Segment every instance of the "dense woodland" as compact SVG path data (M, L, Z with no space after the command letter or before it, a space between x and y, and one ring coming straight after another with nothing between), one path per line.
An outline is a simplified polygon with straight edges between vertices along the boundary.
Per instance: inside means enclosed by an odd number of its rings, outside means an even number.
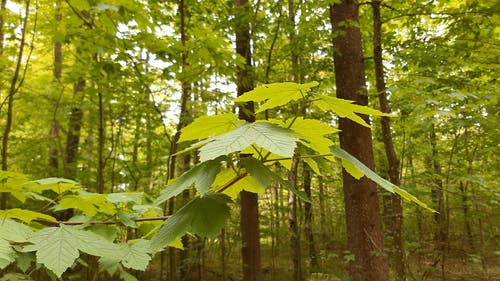
M0 280L87 280L250 281L273 280L309 281L346 280L500 280L499 144L500 2L493 0L425 0L403 1L206 0L2 0L0 14L0 97L1 167Z

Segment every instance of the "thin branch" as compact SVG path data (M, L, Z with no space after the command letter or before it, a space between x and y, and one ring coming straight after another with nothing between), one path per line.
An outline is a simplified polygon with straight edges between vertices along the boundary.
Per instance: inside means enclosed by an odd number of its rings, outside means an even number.
M239 181L248 175L248 174L249 173L245 172L241 174L240 174L235 177L230 181L225 184L220 188L216 191L219 193L221 193L231 186Z
M120 221L92 221L88 222L80 221L52 221L40 219L36 219L32 221L34 221L45 225L56 225L54 226L63 225L82 225L86 224L99 225L110 225L117 224L117 225L124 224ZM172 216L161 216L157 217L153 217L141 218L134 219L134 223L135 222L159 221L159 220L163 221L167 219Z
M402 14L391 17L384 20L383 19L382 23L390 22L389 21L400 18L405 17L423 16L425 15L429 16L434 15L443 16L454 16L472 14L486 15L490 16L494 14L492 12L480 11L467 11L465 12L428 12L414 13Z
M267 159L263 160L264 164L266 162L273 162L285 160L290 160L294 158L302 159L311 158L324 157L335 156L332 154L321 154L317 155L307 155L301 156L287 157L281 158Z

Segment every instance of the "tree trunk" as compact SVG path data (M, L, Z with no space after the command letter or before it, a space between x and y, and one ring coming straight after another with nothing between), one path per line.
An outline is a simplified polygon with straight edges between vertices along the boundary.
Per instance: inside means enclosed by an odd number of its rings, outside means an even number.
M97 185L97 193L104 193L104 175L105 161L104 157L105 137L105 126L104 113L103 94L101 90L99 90L98 95L98 107L99 111L98 115L99 119L98 126L98 158L97 175L96 179Z
M326 234L326 219L325 194L323 178L320 176L318 176L318 193L319 199L320 219L320 240L321 242L325 240Z
M431 128L429 136L431 147L431 160L433 172L434 182L431 192L432 199L436 213L433 215L436 222L436 229L434 234L434 238L440 252L440 256L439 258L441 266L441 280L445 280L446 251L446 231L445 214L443 190L443 183L441 178L442 174L441 167L438 157L437 139L434 124L431 124Z
M394 250L392 261L396 276L396 281L406 281L406 261L402 229L403 219L403 212L401 199L399 195L391 193L387 195L389 209L388 220L388 233L391 237ZM381 0L376 0L372 2L373 12L373 47L376 81L376 85L381 111L385 113L390 113L390 108L387 96L385 80L385 73L383 64L382 49L382 24L380 12ZM391 130L391 118L383 116L381 120L382 135L389 168L389 176L391 183L400 187L400 163L395 150Z
M302 281L301 256L301 251L299 231L298 227L297 212L297 200L295 194L288 189L288 229L290 233L290 254L292 262L292 280L297 281ZM298 168L300 160L295 156L292 161L292 165L288 176L288 180L292 186L297 186L297 182Z
M240 221L242 245L243 281L258 281L262 280L260 244L259 216L258 205L258 195L247 191L240 192ZM248 0L235 0L235 22L236 44L236 52L245 59L245 65L238 67L237 80L237 95L239 96L253 89L254 80L251 62L250 35L250 5ZM239 107L239 119L251 122L255 121L253 102L247 102Z
M59 161L60 157L59 144L58 146L60 135L59 136L60 127L60 123L57 119L57 113L59 105L59 97L54 103L54 108L53 119L51 123L50 134L49 157L49 170L50 176L59 176ZM54 71L53 73L54 79L58 86L59 86L61 82L62 72L62 45L60 41L56 41L54 44ZM60 1L55 1L55 19L57 23L61 21L60 5Z
M15 69L11 80L10 87L7 98L7 113L6 122L3 134L2 142L1 161L1 167L3 171L8 171L8 150L9 136L12 129L14 99L14 97L22 83L23 79L20 80L20 74L24 52L24 48L26 39L26 32L30 9L30 0L25 0L26 8L21 31L21 37ZM0 209L6 209L7 206L8 194L3 192L0 204ZM1 25L2 27L1 40L2 53L3 51L4 38L3 29L3 15ZM6 4L3 0L1 9L2 15L6 8Z
M312 204L308 202L304 202L304 216L305 232L306 240L308 245L309 253L309 261L311 266L313 270L318 268L317 252L315 246L313 228L313 213ZM311 169L306 165L308 164L303 163L303 185L304 191L312 201L311 190L311 184L312 176Z
M301 256L301 250L297 216L297 199L294 193L288 190L288 220L290 236L290 255L292 262L292 280L297 281L302 281ZM288 0L288 14L290 23L289 38L291 46L291 61L292 69L291 80L295 82L299 82L298 65L298 55L296 49L297 49L294 45L296 42L295 26L296 28L295 19L296 14L294 0ZM293 186L297 185L298 170L300 159L296 157L293 157L291 168L288 176L288 180ZM296 113L299 109L294 105Z
M75 179L76 175L76 158L77 158L80 140L80 133L82 122L83 116L83 112L80 108L75 105L71 110L69 118L67 137L66 144L64 163L65 177ZM78 103L77 99L81 93L84 89L86 84L85 80L79 78L79 81L73 85L73 94L74 104Z
M350 263L350 273L352 281L380 281L389 279L389 270L387 260L383 255L383 239L381 221L376 184L364 176L358 181L343 169L343 186L349 251L356 257ZM334 37L334 45L335 49L334 58L337 98L353 100L360 105L368 105L368 98L365 87L365 77L357 1L343 0L338 4L330 5L330 17L334 34L341 34ZM374 165L371 130L344 118L340 118L339 122L341 147L373 170ZM364 115L364 119L368 122L368 118Z

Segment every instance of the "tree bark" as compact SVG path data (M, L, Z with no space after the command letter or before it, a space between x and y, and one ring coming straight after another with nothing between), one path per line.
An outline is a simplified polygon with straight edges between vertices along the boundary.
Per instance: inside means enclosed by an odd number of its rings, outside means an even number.
M60 123L57 119L57 113L59 105L59 98L54 103L54 115L53 119L51 123L50 134L49 157L49 168L50 176L59 176L59 166L60 153L58 144L60 136L59 132L60 130ZM62 65L63 61L62 54L62 43L57 40L54 44L54 70L53 74L55 82L60 86L62 74ZM60 1L56 1L55 6L55 19L57 23L61 21L60 5Z
M242 245L243 281L258 281L262 280L260 244L259 216L258 205L258 195L247 191L240 192L240 222ZM235 0L235 14L236 52L245 59L245 65L238 67L237 76L237 95L239 96L253 89L254 81L251 59L250 38L250 5L248 0ZM248 102L239 106L238 110L239 114L239 119L251 122L255 122L254 107L253 102Z
M441 280L445 280L446 252L446 242L447 238L446 229L446 218L444 202L442 174L441 163L440 165L437 144L437 138L434 123L432 123L429 135L429 138L431 146L431 160L433 173L434 179L434 183L431 192L432 199L436 213L433 215L436 223L436 229L434 234L434 238L440 252L440 256L437 260L436 265L440 262L441 266Z
M76 175L76 158L77 158L80 140L80 133L82 122L83 116L83 112L78 106L74 106L71 110L69 118L68 129L67 135L65 152L64 165L65 177L75 179ZM85 80L79 79L80 80L73 85L73 98L75 103L77 103L77 99L86 86Z
M296 281L300 281L303 279L302 275L301 260L301 250L299 230L297 216L297 199L295 194L288 189L288 227L290 234L290 255L292 263L292 280ZM299 79L298 67L299 57L297 53L296 42L296 23L295 21L296 13L294 0L288 0L288 15L290 23L289 38L291 46L291 63L292 67L291 80L297 83ZM297 185L298 170L300 159L296 157L293 157L291 168L289 172L288 180L293 186ZM295 113L299 110L298 106L294 105Z
M402 229L403 219L403 210L400 196L396 194L391 193L383 196L390 210L384 212L387 216L387 223L388 233L391 237L394 250L392 261L396 276L395 281L406 281L406 261ZM390 108L387 96L385 80L385 73L383 64L382 49L382 24L380 12L381 0L376 0L372 2L373 14L373 49L376 81L376 85L381 111L385 113L390 113ZM391 130L391 118L383 116L381 120L382 137L389 168L389 177L392 184L400 186L400 161L397 156L394 146Z
M383 239L381 221L376 184L364 176L358 181L343 169L343 186L349 251L356 257L350 263L350 276L353 281L384 281L389 279L389 270L387 260L383 255ZM365 87L365 77L358 9L358 1L344 0L337 4L330 5L330 17L334 36L334 58L337 98L353 100L360 105L368 105L368 98ZM340 118L339 122L341 147L373 170L374 165L371 130L344 118ZM363 117L368 123L368 117Z
M298 227L297 212L297 199L294 193L288 190L288 229L290 233L290 254L292 262L292 280L297 281L302 281L301 255L301 251L299 231ZM300 160L295 156L292 161L292 165L288 176L288 180L292 186L297 186L297 182L298 168Z
M318 263L317 254L315 246L313 227L313 211L312 204L308 202L304 202L304 214L305 234L308 247L309 251L309 260L312 270L318 268ZM311 169L303 161L303 188L308 197L312 200L311 188L311 184L312 176Z
M14 97L22 83L23 79L19 81L26 38L26 33L30 9L30 0L25 1L26 6L24 18L23 19L20 42L15 69L11 80L10 87L7 98L7 113L6 122L3 134L1 156L1 167L3 171L8 171L8 149L9 137L12 129L13 115ZM0 204L0 209L6 209L7 206L8 194L3 192ZM2 16L1 28L2 26L1 41L2 53L3 51L4 38L3 29L3 18ZM6 9L6 4L2 0L1 12L3 13Z

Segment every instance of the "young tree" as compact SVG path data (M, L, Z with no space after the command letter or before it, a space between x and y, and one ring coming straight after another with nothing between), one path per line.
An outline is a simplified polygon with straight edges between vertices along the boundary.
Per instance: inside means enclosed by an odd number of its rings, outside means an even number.
M386 221L387 232L392 239L394 251L392 258L397 281L402 281L406 280L406 258L404 250L404 244L402 232L403 225L403 212L401 199L399 195L389 193L385 191L384 198L384 214L387 216ZM373 14L373 52L376 83L375 83L381 111L385 113L390 113L390 108L386 90L385 75L382 53L382 21L380 8L381 4L381 0L376 0L372 2ZM400 186L400 163L395 150L391 130L391 122L389 117L383 116L381 120L382 137L389 168L388 171L390 180L395 186Z
M8 152L9 138L12 128L13 117L14 97L18 92L24 80L23 74L21 72L24 56L24 51L27 33L28 23L30 12L30 0L25 0L25 13L22 19L22 23L21 36L16 61L15 69L12 75L10 83L10 87L7 93L7 113L5 126L2 139L1 162L1 169L6 172L8 168ZM0 209L5 209L7 204L7 194L2 194L0 205ZM4 34L0 30L1 43L0 48L3 52ZM3 0L0 12L3 14L6 10L6 4ZM0 25L2 29L4 24L2 17Z
M353 177L344 169L343 174L343 184L347 229L347 237L349 249L354 256L354 260L350 262L350 274L353 281L371 280L376 281L389 280L387 259L383 255L383 236L376 184L365 177L358 180ZM357 1L345 0L330 6L330 17L334 36L334 57L336 88L336 93L338 98L353 100L359 105L368 105L368 98L365 86L365 69L363 59L358 7ZM372 146L372 135L370 129L342 117L339 121L340 137L340 144L342 148L358 159L370 168L374 169L374 162ZM368 121L367 115L364 120Z

